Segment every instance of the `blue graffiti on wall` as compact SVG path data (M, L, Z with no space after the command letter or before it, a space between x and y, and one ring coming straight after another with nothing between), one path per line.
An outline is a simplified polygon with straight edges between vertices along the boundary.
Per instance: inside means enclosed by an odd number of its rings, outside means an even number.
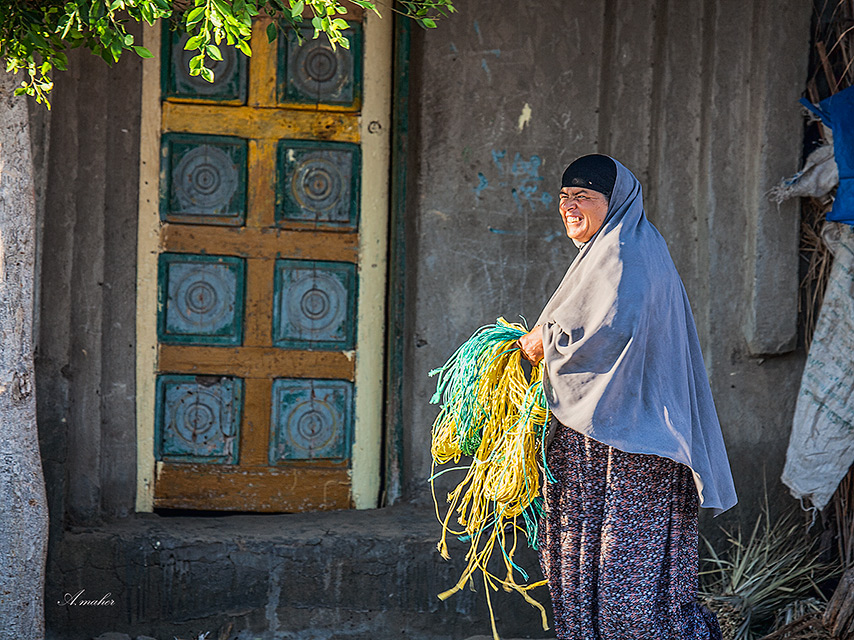
M541 191L541 184L544 178L538 174L542 161L538 155L532 155L529 160L525 160L517 151L512 160L508 160L506 150L493 150L491 154L493 164L497 173L497 178L492 185L489 180L482 172L478 172L478 183L474 188L475 195L478 200L484 191L495 187L503 189L509 188L512 196L520 212L526 206L535 211L541 205L548 207L554 199L547 191Z

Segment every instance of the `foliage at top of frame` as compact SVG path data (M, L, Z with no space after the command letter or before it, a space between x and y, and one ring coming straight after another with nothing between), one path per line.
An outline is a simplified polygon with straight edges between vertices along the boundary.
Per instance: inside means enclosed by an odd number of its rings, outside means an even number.
M333 47L349 48L349 42L344 32L349 26L345 2L380 14L374 0L7 0L0 4L0 56L5 62L7 72L24 71L24 80L14 93L30 95L50 108L48 95L53 86L52 75L54 69L65 70L68 64L66 50L83 46L112 65L128 50L144 58L153 57L151 52L135 43L133 35L127 32L128 23L134 22L154 25L158 20L171 19L174 25L190 35L185 48L197 52L189 61L190 73L213 83L215 75L206 62L223 59L220 48L223 44L234 47L251 56L250 42L253 18L263 12L272 18L266 32L272 42L283 27L295 29L309 19L314 29L314 39L325 33ZM414 20L424 28L435 28L437 20L455 11L452 0L398 0L391 10Z

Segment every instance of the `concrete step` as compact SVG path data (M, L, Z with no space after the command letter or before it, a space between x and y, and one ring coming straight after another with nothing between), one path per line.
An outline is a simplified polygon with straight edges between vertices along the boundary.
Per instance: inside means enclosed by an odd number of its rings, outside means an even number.
M492 633L481 582L477 591L465 589L443 602L436 596L457 582L464 566L465 546L455 540L451 543L452 562L442 560L435 548L441 530L431 509L404 505L379 510L273 515L241 515L217 517L167 517L147 513L102 527L70 530L52 546L53 580L46 588L48 638L52 640L89 640L106 632L126 633L132 638L142 635L160 639L197 638L201 632L210 632L209 640L388 640L404 637L416 640L457 640ZM516 593L495 592L491 596L501 638L547 636L540 625L539 614ZM92 602L109 593L110 606L59 606L58 602L82 589ZM526 549L517 559L538 578L536 556ZM547 602L547 592L540 588L536 596Z

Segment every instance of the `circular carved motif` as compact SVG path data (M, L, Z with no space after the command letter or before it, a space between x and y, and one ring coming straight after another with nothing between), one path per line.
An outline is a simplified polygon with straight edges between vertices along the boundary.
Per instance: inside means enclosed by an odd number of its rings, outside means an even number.
M184 393L176 405L174 417L174 428L176 433L187 442L193 445L203 445L220 436L223 432L221 418L221 398L216 394L202 387L193 386L183 389Z
M333 444L336 434L339 430L338 417L332 407L322 400L313 399L296 404L286 416L286 439L289 445L304 452L310 457L312 452L319 452Z
M213 286L206 282L199 281L193 283L187 287L185 295L186 307L188 311L194 314L205 314L209 313L215 308L217 301L217 293Z
M292 49L295 59L292 69L293 82L300 91L306 95L315 96L322 101L326 98L336 97L347 80L350 73L350 65L345 57L346 53L335 53L327 42L320 40L309 40Z
M302 208L318 212L329 210L336 206L342 199L344 179L339 168L327 159L317 154L307 154L301 160L295 169L292 180L292 192L296 201Z
M201 145L188 150L174 168L172 178L173 191L178 201L178 212L188 212L210 214L216 214L226 211L237 188L239 179L236 166L227 153L218 147L207 145Z
M343 284L335 277L326 273L305 271L300 273L293 282L286 298L287 316L294 324L310 332L319 332L329 329L335 330L344 322L347 305L347 292Z
M306 76L312 80L319 83L328 82L334 77L337 71L338 62L334 53L330 50L326 48L317 48L309 55L304 58L305 72Z
M228 324L232 319L233 313L234 283L227 268L218 265L202 266L175 264L170 267L170 306L179 313L181 322L186 328L188 333L196 331L213 332Z
M306 317L316 320L320 319L327 315L330 307L329 297L324 291L317 289L312 289L305 293L301 301L301 308Z

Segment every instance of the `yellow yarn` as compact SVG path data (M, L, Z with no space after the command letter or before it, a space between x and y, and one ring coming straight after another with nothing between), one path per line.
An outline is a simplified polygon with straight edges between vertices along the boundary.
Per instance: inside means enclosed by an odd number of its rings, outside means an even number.
M499 318L496 325L484 328L464 344L439 373L448 373L452 379L441 379L434 402L442 398L442 408L433 426L431 448L434 472L430 479L437 517L444 527L437 550L448 560L447 534L457 535L470 542L467 566L455 587L438 595L442 601L461 589L477 570L482 571L494 640L498 638L489 591L501 586L507 591L516 591L540 611L544 630L548 628L545 608L527 592L546 581L526 585L527 575L513 560L520 531L527 535L531 546L535 546L536 520L542 509L540 494L540 459L549 412L542 391L543 363L533 367L530 381L526 378L516 340L527 332L524 326ZM442 518L435 492L436 466L451 462L458 463L467 447L472 448L480 437L465 477L448 496L448 511ZM498 578L486 567L498 545L506 571L505 578ZM455 531L449 522L455 512L461 529ZM516 572L524 579L521 584L516 579Z

